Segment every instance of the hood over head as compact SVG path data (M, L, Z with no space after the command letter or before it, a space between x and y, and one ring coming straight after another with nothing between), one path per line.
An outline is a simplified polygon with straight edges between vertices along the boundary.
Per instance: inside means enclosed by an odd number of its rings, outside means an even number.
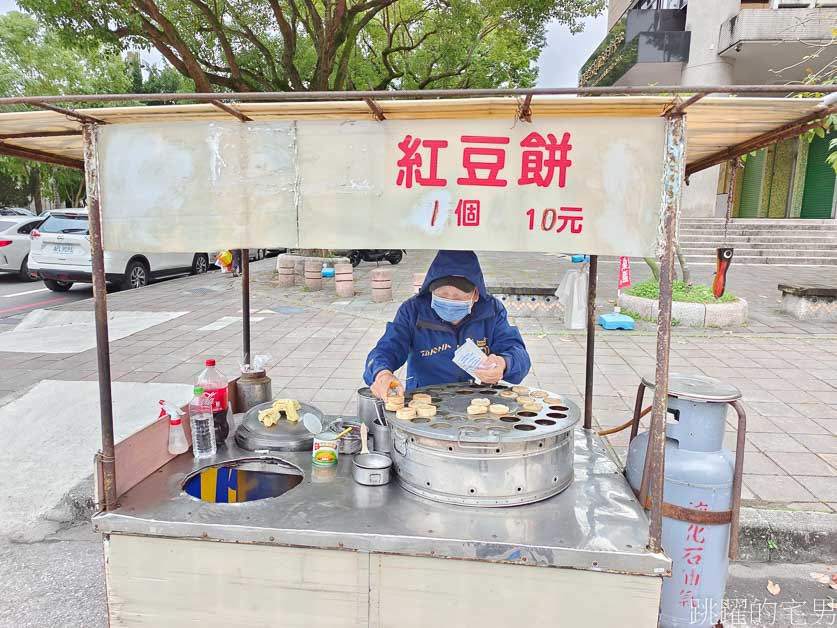
M429 267L419 294L425 294L430 292L430 284L438 279L448 276L459 276L465 278L476 286L482 299L489 297L486 289L483 275L478 258L473 251L440 250Z

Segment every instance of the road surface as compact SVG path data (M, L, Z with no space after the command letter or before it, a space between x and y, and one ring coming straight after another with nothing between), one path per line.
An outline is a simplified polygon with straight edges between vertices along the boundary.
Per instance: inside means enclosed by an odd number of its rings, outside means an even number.
M32 310L66 304L78 300L92 298L93 294L92 284L74 284L70 291L63 293L54 292L45 287L42 281L32 282L21 281L16 275L2 273L0 277L0 319L12 317L20 317Z

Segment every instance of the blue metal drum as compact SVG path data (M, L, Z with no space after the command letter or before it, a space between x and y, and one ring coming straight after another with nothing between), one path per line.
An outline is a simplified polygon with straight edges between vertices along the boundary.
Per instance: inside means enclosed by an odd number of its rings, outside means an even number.
M664 579L660 613L660 627L713 626L719 620L725 590L729 559L730 523L712 524L706 522L710 514L701 517L701 513L729 513L733 505L734 454L722 446L729 403L741 398L738 388L708 377L671 374L669 384L668 418L666 426L662 547L672 561L672 577ZM635 491L640 491L649 435L647 431L634 437L629 447L626 468L627 479ZM647 388L654 388L654 382L642 379Z

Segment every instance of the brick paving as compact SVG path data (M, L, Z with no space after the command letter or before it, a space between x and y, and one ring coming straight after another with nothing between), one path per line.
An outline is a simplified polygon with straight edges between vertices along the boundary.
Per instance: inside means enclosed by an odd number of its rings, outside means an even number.
M673 329L671 370L719 377L741 388L748 415L747 455L745 459L744 497L748 505L837 512L837 325L801 324L778 311L776 283L795 279L837 282L837 268L761 267L739 266L730 273L729 288L751 301L751 324L736 330ZM376 265L363 263L356 271L356 297L338 300L329 279L321 292L308 292L299 287L280 289L275 286L274 259L253 264L251 315L263 319L252 324L253 353L270 352L274 394L308 400L327 413L353 413L364 360L402 300L412 292L412 273L425 271L432 253L410 251L402 264L394 267L394 304L373 304L368 273ZM221 370L231 376L237 370L242 346L238 322L213 332L200 329L225 316L241 316L240 280L216 273L170 281L140 290L107 295L111 311L190 311L187 315L111 343L114 380L140 382L193 382L207 356L215 357ZM654 325L642 322L635 332L598 332L595 371L594 417L598 428L614 427L629 419L640 374L653 374L655 346ZM581 404L584 381L585 333L565 331L559 317L517 317L512 321L521 328L534 365L525 383L559 392ZM76 354L38 354L0 353L0 397L45 379L92 380L96 378L95 349ZM490 286L555 286L570 262L558 256L490 253L480 255ZM616 263L602 261L599 306L607 310L615 296ZM622 432L608 438L615 456L624 458L629 434ZM81 301L58 309L92 310L92 301ZM711 278L711 267L695 267L697 279ZM727 447L736 441L731 415L726 436ZM635 281L646 274L641 262L633 264Z

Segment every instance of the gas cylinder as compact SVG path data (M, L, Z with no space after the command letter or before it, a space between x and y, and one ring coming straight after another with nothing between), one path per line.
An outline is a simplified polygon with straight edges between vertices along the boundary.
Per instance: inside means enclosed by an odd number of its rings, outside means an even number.
M729 403L741 398L740 390L710 377L672 374L669 379L668 408L666 431L664 481L664 503L675 507L664 508L661 543L663 550L672 560L672 575L663 582L659 624L662 628L712 626L720 619L727 577L730 523L712 524L706 522L711 516L702 513L731 511L733 501L734 454L722 446ZM637 435L630 443L626 466L626 479L635 491L640 490L649 437L648 431ZM654 388L653 380L642 379L647 388Z

